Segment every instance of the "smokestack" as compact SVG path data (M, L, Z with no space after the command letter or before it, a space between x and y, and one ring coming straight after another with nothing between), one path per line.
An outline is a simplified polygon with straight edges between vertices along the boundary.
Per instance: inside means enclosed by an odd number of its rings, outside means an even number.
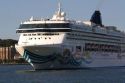
M96 24L102 26L102 23L101 14L99 10L96 10L93 14L90 20L91 22Z

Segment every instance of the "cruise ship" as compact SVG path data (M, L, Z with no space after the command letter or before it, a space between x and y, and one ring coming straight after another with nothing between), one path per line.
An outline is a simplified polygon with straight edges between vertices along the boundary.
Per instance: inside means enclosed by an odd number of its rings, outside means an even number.
M34 17L32 17L28 20L20 24L19 28L15 31L20 35L18 43L15 45L16 49L20 54L35 70L46 69L55 69L76 68L83 68L102 67L125 66L125 34L124 32L117 29L117 27L113 26L106 26L102 24L102 20L100 11L96 9L89 21L80 21L70 20L66 18L66 13L62 11L62 9L60 3L58 5L58 10L53 16L51 19L34 19Z

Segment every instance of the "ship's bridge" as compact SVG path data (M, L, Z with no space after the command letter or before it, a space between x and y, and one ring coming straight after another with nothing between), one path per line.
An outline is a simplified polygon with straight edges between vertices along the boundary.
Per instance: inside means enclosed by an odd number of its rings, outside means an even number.
M71 31L70 24L71 23L67 20L66 20L65 16L66 16L65 12L62 12L60 2L59 5L57 6L59 6L58 10L53 16L51 19L45 19L37 20L32 17L27 21L24 22L20 24L19 29L17 29L17 33L27 33L31 32L29 33L34 32L67 32Z
M17 33L22 33L35 32L68 32L72 29L70 29L70 24L68 23L44 23L42 24L21 24L19 28L18 30L17 28Z
M21 24L19 28L20 29L28 29L41 28L70 28L69 23L46 23L42 24Z

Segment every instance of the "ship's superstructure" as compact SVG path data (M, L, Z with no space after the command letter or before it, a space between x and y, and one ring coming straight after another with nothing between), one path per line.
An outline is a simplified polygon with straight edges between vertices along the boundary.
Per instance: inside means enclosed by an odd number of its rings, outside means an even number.
M25 60L29 62L34 68L35 69L48 69L67 68L78 68L93 67L97 67L118 66L125 66L125 33L118 30L117 29L116 27L112 26L104 26L102 23L101 14L99 10L96 10L92 16L91 20L86 22L70 20L66 19L66 15L65 12L62 12L61 8L59 3L59 7L57 12L53 15L52 19L45 19L37 20L32 17L27 21L21 23L19 28L15 31L20 34L20 37L17 45L16 46L17 51L25 58Z

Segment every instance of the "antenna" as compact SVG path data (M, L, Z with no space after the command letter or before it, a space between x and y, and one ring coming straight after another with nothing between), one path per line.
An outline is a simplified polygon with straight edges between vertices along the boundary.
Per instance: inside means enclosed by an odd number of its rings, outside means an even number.
M61 15L61 3L59 1L58 6L58 14Z
M59 1L58 5L58 9L59 7L58 11L61 12L61 3Z
M31 16L30 21L33 21L33 16Z

